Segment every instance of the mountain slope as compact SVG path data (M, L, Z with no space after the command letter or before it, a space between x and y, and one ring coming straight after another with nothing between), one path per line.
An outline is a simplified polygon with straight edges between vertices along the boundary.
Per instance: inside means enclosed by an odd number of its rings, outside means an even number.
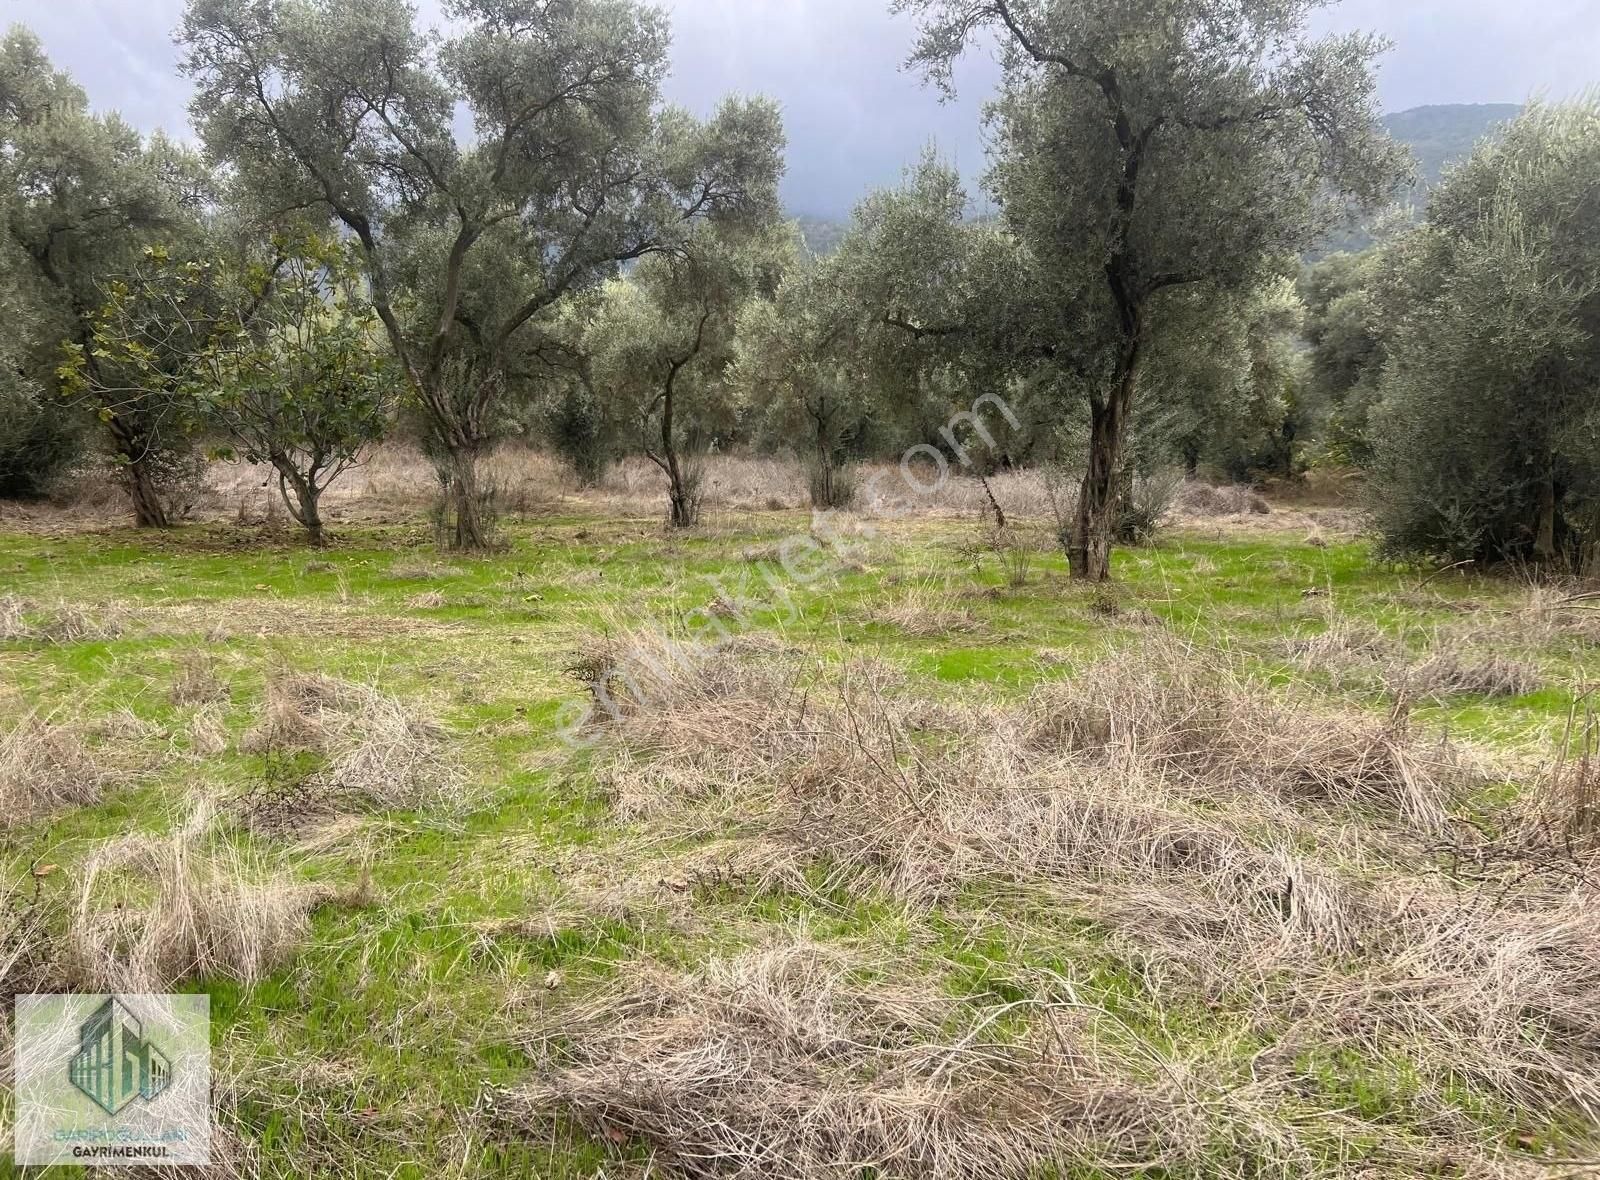
M1515 118L1523 109L1517 104L1455 104L1423 106L1385 116L1382 123L1392 136L1408 145L1418 157L1420 183L1429 187L1437 183L1446 167L1470 154L1477 142L1500 125Z
M1398 194L1399 203L1413 205L1419 212L1426 206L1428 190L1435 186L1448 166L1468 156L1479 141L1522 111L1520 104L1447 104L1421 106L1383 116L1382 123L1392 136L1408 146L1417 157L1418 184ZM849 222L829 218L801 215L797 219L808 247L819 256L833 252L849 228ZM1320 253L1365 249L1373 240L1366 227L1334 236Z

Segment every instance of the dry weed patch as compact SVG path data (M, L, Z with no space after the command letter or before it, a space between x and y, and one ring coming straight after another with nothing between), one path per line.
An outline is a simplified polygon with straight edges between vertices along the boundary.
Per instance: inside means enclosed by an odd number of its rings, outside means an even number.
M208 654L191 652L184 655L180 661L170 694L173 704L179 706L210 705L227 699L231 692L227 684L218 674L215 659Z
M660 686L656 706L622 716L603 772L619 813L675 840L760 841L750 861L785 866L775 887L822 897L840 888L958 917L975 888L998 906L1089 921L1115 953L1142 967L1156 1026L1205 995L1263 1040L1253 1077L1267 1104L1240 1118L1269 1142L1248 1147L1290 1174L1326 1173L1300 1135L1372 1138L1408 1160L1458 1158L1471 1174L1516 1175L1487 1139L1518 1126L1600 1128L1600 927L1593 847L1507 836L1528 827L1523 805L1510 807L1482 832L1460 821L1496 775L1479 755L1413 729L1401 711L1387 719L1282 697L1220 666L1221 657L1161 637L1045 684L1024 705L1005 708L919 700L892 671L869 663L826 674L785 658L725 656ZM869 1104L871 1081L817 1083L814 1060L774 1059L775 1047L734 1042L720 1012L675 997L718 988L713 976L666 991L653 975L653 1001L611 996L614 1011L649 1013L649 1023L581 1039L576 1057L529 1094L533 1108L568 1108L592 1127L607 1119L642 1137L687 1175L758 1174L742 1143L778 1175L843 1175L841 1160L873 1160L889 1175L1029 1174L975 1146L940 1155L948 1134L939 1120L899 1123ZM1339 1051L1377 1071L1405 1070L1405 1143L1345 1118L1346 1097L1324 1095L1310 1130L1282 1112L1330 1082L1307 1063ZM1168 1117L1140 1108L1138 1152L1148 1167L1186 1163L1192 1144ZM1116 1158L1043 1135L1047 1158L1116 1167ZM755 1110L717 1104L714 1095L749 1093ZM812 979L800 993L814 1004L834 985ZM1028 1151L1020 1130L1004 1150ZM1032 941L1060 942L1054 925Z
M1506 698L1524 695L1539 690L1544 680L1538 669L1527 663L1498 654L1471 657L1448 651L1437 651L1419 664L1400 673L1391 680L1392 690L1414 696L1440 699L1461 695L1475 695L1493 698Z
M974 633L984 629L984 622L961 602L960 598L949 586L930 583L906 589L892 601L867 614L867 620L898 629L908 635L925 638Z
M271 872L253 856L215 838L212 809L202 804L183 826L163 838L131 837L110 842L89 858L81 874L73 913L62 941L61 958L76 986L95 991L163 991L184 980L212 978L252 984L293 956L308 934L310 910L334 897L332 891Z
M327 764L314 781L329 801L348 800L366 807L388 810L456 805L463 800L464 776L448 749L449 734L441 724L418 708L370 686L343 681L318 674L280 674L269 677L261 718L241 739L241 749L259 753L312 753L324 756Z
M25 823L68 807L89 805L97 802L112 776L88 748L75 728L34 714L27 715L0 738L0 830Z
M78 605L61 601L51 604L41 604L10 594L0 595L0 641L17 641L51 643L71 643L114 639L124 632L129 622L129 611L118 604L101 605L93 613Z
M1106 1074L1106 1063L1071 1043L1076 1019L1067 1008L1048 1008L1030 1033L1006 1039L995 1028L1007 1011L965 1006L927 985L863 983L859 964L836 949L801 940L710 962L696 974L677 974L647 963L633 965L615 989L573 1009L533 1038L533 1051L545 1064L539 1080L507 1097L501 1116L528 1129L555 1112L568 1113L597 1135L637 1137L677 1174L695 1177L761 1176L787 1180L853 1175L1025 1178L1066 1161L1124 1166L1156 1154L1154 1128L1181 1118L1180 1104L1160 1087Z

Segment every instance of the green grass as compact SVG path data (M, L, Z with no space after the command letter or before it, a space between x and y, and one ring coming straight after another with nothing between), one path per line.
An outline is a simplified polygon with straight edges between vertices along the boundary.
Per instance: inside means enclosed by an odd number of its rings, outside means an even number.
M513 1086L531 1069L518 1032L548 1005L608 978L619 962L646 954L684 965L758 940L769 926L804 924L816 938L863 938L904 951L925 968L950 963L944 986L962 996L1018 997L1018 974L1041 964L1070 974L1131 1034L1169 1048L1249 1037L1197 1007L1152 1024L1141 973L1092 927L1057 914L1048 944L1019 943L1002 922L978 938L969 922L916 922L880 899L711 891L696 899L707 918L690 930L615 922L546 939L506 931L546 904L576 857L626 843L585 760L562 747L552 725L559 705L582 694L562 668L595 634L626 623L685 621L727 588L764 600L755 622L826 662L866 653L897 663L936 691L1006 699L1156 624L1233 654L1269 678L1296 680L1285 646L1343 616L1410 640L1486 612L1518 608L1518 587L1458 573L1434 580L1378 564L1353 540L1315 549L1285 535L1218 540L1180 532L1156 548L1118 553L1113 600L1071 584L1059 555L1041 554L1025 587L1008 587L994 558L974 564L960 551L974 527L948 522L900 524L863 543L859 566L779 597L744 554L806 527L805 516L764 513L668 541L654 522L550 518L512 528L506 552L483 560L438 557L415 528L350 529L328 553L253 541L226 527L197 526L157 537L126 531L51 537L0 534L0 569L8 590L41 605L125 606L135 617L118 637L74 643L0 642L0 697L11 716L30 708L93 725L126 706L152 733L99 739L123 773L102 803L0 835L0 868L19 881L33 862L64 866L45 886L65 892L95 843L131 830L161 831L180 821L195 791L235 794L268 773L260 755L184 756L191 706L173 704L169 690L185 659L204 654L231 691L222 715L234 739L252 724L269 670L285 667L369 682L426 704L448 725L479 800L466 815L396 814L372 819L355 847L279 856L294 874L347 887L369 863L378 900L371 907L318 912L310 942L294 961L253 986L195 980L211 997L217 1058L244 1075L236 1120L261 1147L269 1174L599 1176L609 1150L574 1133L522 1144L467 1116L498 1088ZM1573 707L1574 685L1600 672L1594 648L1565 639L1523 654L1545 671L1545 688L1515 700L1456 699L1419 705L1419 721L1505 748L1546 749ZM1410 1083L1404 1062L1368 1062L1327 1054L1304 1062L1319 1099L1381 1118L1404 1110ZM948 587L979 625L945 638L918 637L864 617L931 578ZM1386 709L1382 697L1351 691L1351 704Z

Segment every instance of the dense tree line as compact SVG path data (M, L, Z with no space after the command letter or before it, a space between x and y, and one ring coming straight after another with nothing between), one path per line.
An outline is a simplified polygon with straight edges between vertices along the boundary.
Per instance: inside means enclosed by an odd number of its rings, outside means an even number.
M731 98L703 121L661 100L671 41L665 15L639 0L458 0L447 33L423 29L404 0L191 0L178 35L201 148L191 151L97 112L20 28L0 43L0 308L12 330L0 344L0 496L35 496L87 453L113 464L141 526L177 520L204 456L233 453L270 466L293 518L322 540L321 492L385 432L409 432L439 467L446 540L464 550L492 544L480 459L501 440L525 434L556 447L590 483L620 454L644 454L663 471L672 526L697 522L702 456L714 445L790 450L804 462L817 507L849 504L854 460L932 446L984 474L1008 464L1053 464L1075 474L1061 535L1075 577L1105 579L1136 480L1164 467L1245 480L1294 477L1316 462L1368 470L1379 529L1393 552L1460 559L1588 560L1600 517L1594 494L1600 144L1595 103L1533 107L1433 190L1427 216L1368 251L1299 263L1327 235L1381 210L1413 175L1374 107L1374 37L1307 35L1316 0L1172 0L1161 13L1082 0L896 0L921 29L910 60L939 88L975 38L999 45L1005 76L988 113L992 147L984 187L998 214L978 221L958 173L929 155L897 187L871 194L821 253L779 211L784 132L772 102ZM944 424L984 397L1009 407L976 441L955 439Z
M1600 540L1600 437L1596 433L1600 394L1600 104L1592 98L1561 105L1535 104L1448 173L1434 192L1424 223L1361 255L1333 255L1305 276L1312 381L1328 409L1325 436L1341 456L1370 469L1374 524L1386 547L1396 555L1485 562L1535 562L1574 570L1594 565Z

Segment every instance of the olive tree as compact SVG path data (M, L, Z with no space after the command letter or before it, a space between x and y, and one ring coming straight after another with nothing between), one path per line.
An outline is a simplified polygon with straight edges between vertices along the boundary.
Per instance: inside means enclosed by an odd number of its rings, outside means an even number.
M703 226L677 251L645 259L628 279L610 283L596 315L587 327L583 346L592 380L620 438L637 446L668 477L669 524L679 529L697 524L702 493L700 456L707 445L735 427L739 407L737 385L730 375L739 310L752 297L772 295L793 246L773 225L770 232L731 232Z
M1314 409L1307 397L1307 376L1301 335L1305 310L1292 280L1285 273L1258 286L1213 299L1194 288L1172 299L1153 338L1143 380L1146 413L1144 451L1179 459L1191 478L1204 463L1241 482L1263 476L1291 477L1300 473L1315 422Z
M47 492L53 479L77 455L79 432L74 421L63 414L61 404L50 397L30 371L29 353L36 327L36 311L21 294L17 277L22 260L4 256L14 253L7 243L0 243L0 321L6 328L0 335L0 498L35 498Z
M1308 348L1310 391L1325 413L1325 442L1334 457L1365 466L1372 454L1368 420L1386 358L1387 334L1392 326L1389 311L1381 295L1391 286L1385 280L1390 255L1384 246L1375 246L1359 254L1335 253L1304 269L1299 286L1305 306L1304 335Z
M1019 458L1039 440L1030 412L1043 390L1056 391L1040 375L1038 363L1054 354L1059 344L1038 331L1050 322L1044 308L1032 305L1037 292L1018 278L1028 261L1016 238L1002 226L967 219L968 198L956 170L929 154L908 172L901 186L874 192L860 204L835 260L849 298L859 306L858 347L874 396L877 417L898 417L921 445L944 445L964 466L980 471L1013 454ZM1005 415L969 420L983 448L975 449L947 427L950 421L984 397L1001 397L1021 415L1016 428Z
M371 301L426 423L450 490L454 546L474 549L487 541L479 517L478 459L509 427L510 360L557 317L562 300L615 276L622 264L676 249L700 222L729 223L769 215L781 166L781 124L772 103L730 99L705 123L659 103L670 38L664 14L635 0L448 0L451 31L436 45L403 0L191 0L179 36L197 92L192 112L206 146L271 213L306 209L334 219L359 245L371 289ZM470 112L474 134L463 138L454 130L458 107Z
M1374 419L1373 510L1388 549L1398 553L1446 558L1592 565L1600 555L1600 100L1592 98L1562 106L1535 104L1507 128L1501 141L1483 145L1436 190L1424 226L1389 249L1404 292L1390 301L1407 309L1387 337L1387 358Z
M147 141L115 115L91 114L83 91L47 60L36 37L15 27L0 42L0 171L9 198L3 203L8 261L14 262L18 297L33 309L32 331L17 364L32 391L18 405L30 416L32 445L69 454L73 425L66 405L44 400L56 392L56 371L63 343L77 350L89 370L112 384L116 380L90 348L91 315L101 302L101 279L133 265L147 244L182 240L195 232L209 192L206 174L193 155L157 135ZM120 401L115 405L92 403L87 407L105 426L114 460L140 526L163 526L171 522L171 485L186 474L189 445L165 402ZM37 452L22 459L37 462Z
M1365 34L1307 39L1306 20L1325 0L1159 0L1153 5L1106 4L1097 0L896 0L895 9L919 16L922 34L911 60L949 89L953 63L980 33L999 36L1006 68L1003 90L990 109L994 143L988 183L1026 260L1014 280L1030 289L1021 304L1038 318L1028 331L1026 366L1044 365L1059 392L1087 400L1088 446L1068 551L1075 578L1107 579L1117 497L1130 425L1154 333L1175 293L1190 287L1218 294L1255 286L1284 255L1297 253L1355 208L1379 205L1406 171L1403 153L1378 130L1372 63L1382 43Z
M792 449L806 466L812 506L825 509L846 506L853 490L843 471L850 445L857 439L871 410L873 382L864 362L866 353L859 305L848 293L840 260L834 256L796 266L784 275L774 299L752 299L740 310L731 376L766 439Z

